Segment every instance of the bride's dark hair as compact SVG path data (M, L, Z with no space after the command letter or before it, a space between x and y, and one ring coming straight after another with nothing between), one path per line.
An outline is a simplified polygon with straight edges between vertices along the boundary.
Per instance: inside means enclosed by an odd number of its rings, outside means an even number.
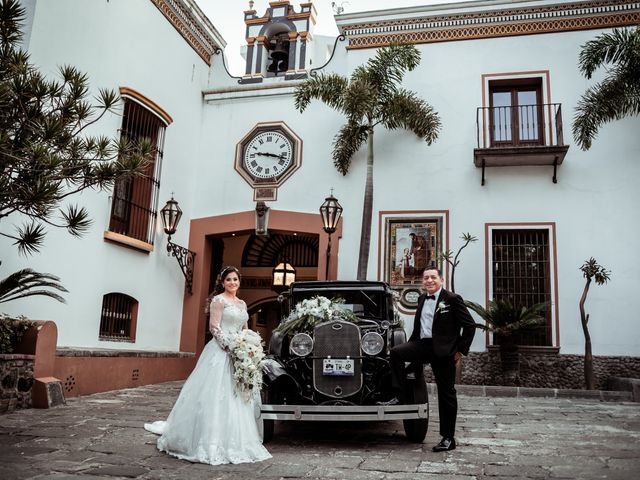
M241 278L241 274L237 268L233 266L225 266L219 273L216 279L216 284L213 291L207 297L205 305L205 313L208 315L210 312L210 303L213 297L225 291L223 283L227 276L231 273L236 273L239 279Z
M237 268L233 266L225 266L220 272L217 277L216 281L216 285L214 289L214 295L220 294L220 293L224 292L224 288L223 283L227 276L232 273L236 273L239 279L241 278L241 274Z

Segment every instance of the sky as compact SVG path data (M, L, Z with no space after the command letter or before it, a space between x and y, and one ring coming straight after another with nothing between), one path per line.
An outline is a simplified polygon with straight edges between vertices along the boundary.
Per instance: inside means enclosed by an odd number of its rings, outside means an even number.
M194 0L207 16L226 41L227 45L225 52L230 72L234 75L242 75L244 64L240 56L240 47L246 44L245 37L244 11L249 9L249 0ZM330 18L335 14L331 4L335 2L336 6L344 9L342 13L347 13L422 5L428 5L446 3L456 3L464 0L323 0L312 0L318 13L318 22L314 30L315 35L337 36L337 31L331 21L323 23L322 19ZM254 8L259 16L263 16L269 6L269 0L254 0ZM295 10L299 12L299 4L306 0L289 0Z

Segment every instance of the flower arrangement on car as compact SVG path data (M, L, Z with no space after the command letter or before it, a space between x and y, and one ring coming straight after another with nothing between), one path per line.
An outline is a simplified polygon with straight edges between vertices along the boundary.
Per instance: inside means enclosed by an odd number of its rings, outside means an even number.
M262 344L262 339L258 333L249 329L245 329L239 332L231 334L228 340L228 347L231 358L234 371L233 376L237 392L248 402L253 395L259 395L262 387L263 376L262 371L265 356Z
M285 320L274 330L284 335L290 332L299 332L310 333L316 325L322 322L330 320L336 316L343 320L357 323L358 319L356 315L350 310L343 308L344 300L340 298L329 299L323 296L315 296L312 298L306 299L296 304L295 308Z

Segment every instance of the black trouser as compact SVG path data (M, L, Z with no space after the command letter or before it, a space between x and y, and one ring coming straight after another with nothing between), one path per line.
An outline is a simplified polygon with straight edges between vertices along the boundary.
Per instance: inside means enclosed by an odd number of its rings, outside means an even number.
M391 350L392 385L399 399L403 399L406 379L405 362L410 362L420 367L428 362L431 366L437 385L440 428L440 433L443 437L452 438L454 435L457 412L457 399L455 387L455 362L453 356L443 357L434 356L432 339L421 339L414 341L410 341L394 347Z

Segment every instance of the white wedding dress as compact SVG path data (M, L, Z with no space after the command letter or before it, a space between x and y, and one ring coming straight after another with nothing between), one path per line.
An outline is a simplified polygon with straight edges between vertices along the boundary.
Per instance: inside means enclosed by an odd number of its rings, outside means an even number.
M178 458L190 461L210 464L243 463L261 461L272 457L262 444L261 431L261 422L256 415L260 407L260 397L253 397L248 402L236 391L232 373L231 357L219 345L215 338L207 343L193 371L185 383L173 408L166 421L159 421L145 424L145 429L161 435L157 442L158 449ZM212 301L224 303L220 327L223 333L239 332L249 316L245 308L227 302L220 294Z

